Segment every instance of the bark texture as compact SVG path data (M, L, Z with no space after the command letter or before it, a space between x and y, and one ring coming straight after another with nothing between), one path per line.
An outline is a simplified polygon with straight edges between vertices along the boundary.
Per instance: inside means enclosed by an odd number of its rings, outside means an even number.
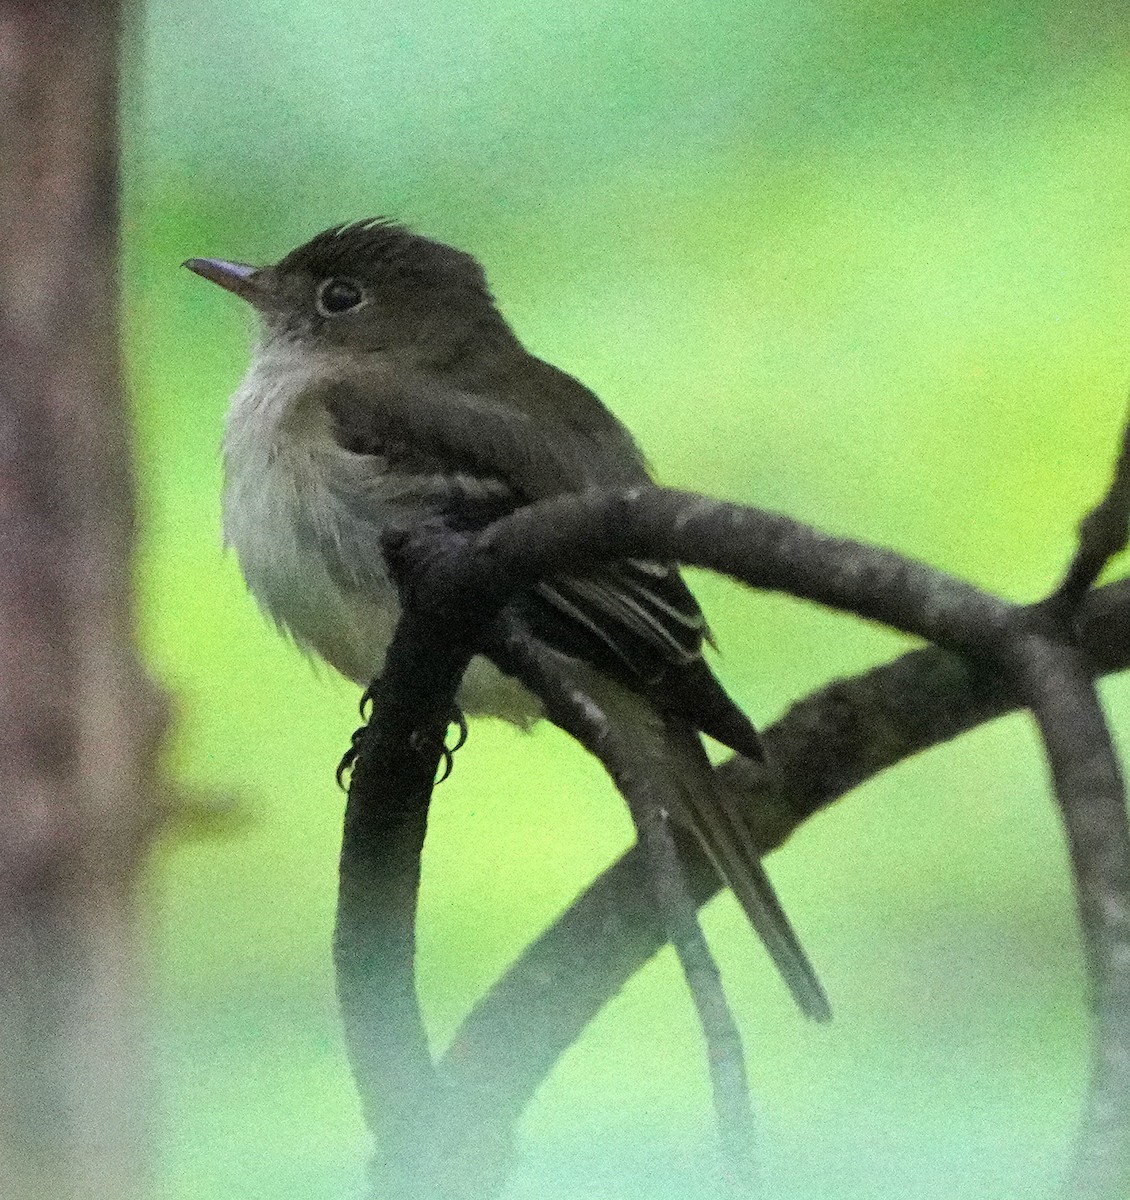
M0 1195L10 1200L127 1200L145 1191L146 1100L139 1063L134 888L155 822L151 783L164 706L139 666L133 640L131 557L134 519L119 363L117 305L117 85L122 13L112 0L0 0L0 436L0 1062Z

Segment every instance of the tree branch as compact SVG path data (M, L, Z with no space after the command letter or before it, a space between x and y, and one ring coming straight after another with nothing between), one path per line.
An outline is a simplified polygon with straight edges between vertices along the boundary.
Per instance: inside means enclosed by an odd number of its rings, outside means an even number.
M1084 517L1079 526L1077 549L1061 583L1051 597L1051 604L1073 610L1098 579L1108 561L1125 548L1130 532L1130 419L1124 424L1121 444L1112 479L1104 498Z
M1094 684L1074 647L1035 635L1017 648L1017 678L1043 737L1071 857L1095 1016L1091 1085L1065 1197L1118 1200L1130 1194L1130 880L1130 838L1123 781Z
M1002 665L1016 664L1017 638L1030 632L1030 614L901 555L818 533L786 518L658 488L563 497L518 511L451 555L424 550L423 556L450 618L466 633L469 615L481 601L491 617L512 594L547 574L590 569L599 562L624 557L670 559L719 571L758 587L779 590L884 623L964 653L966 662L937 650L921 651L857 681L833 685L767 733L767 747L775 766L772 789L753 765L737 759L722 767L753 794L766 848L778 844L796 824L842 791L893 762L1017 703L1018 695L998 674ZM443 1062L459 1122L494 1131L486 1142L499 1150L494 1178L500 1178L514 1120L553 1063L610 995L665 939L642 896L648 894L637 851L631 853L591 888L550 932L537 941L469 1018ZM692 891L699 903L718 888L701 855L683 839ZM1078 783L1077 769L1049 745L1060 778ZM1030 662L1019 669L1023 685L1043 704ZM1088 600L1079 617L1085 634L1095 606ZM561 990L562 964L567 964L569 988ZM594 943L602 946L601 962L590 954Z
M452 1120L442 1079L437 1078L415 989L415 925L421 861L429 805L457 688L477 643L494 616L488 597L480 607L448 608L449 579L458 579L460 567L475 568L465 553L466 541L437 525L389 537L385 549L399 582L404 610L388 652L382 677L371 687L372 716L353 741L357 752L345 811L333 956L349 1056L367 1121L377 1140L376 1194L404 1199L490 1195L500 1185L508 1162L509 1139L478 1156L478 1146L461 1136L472 1131Z
M1014 644L1015 674L1043 737L1068 844L1087 961L1095 1022L1090 1088L1066 1195L1111 1200L1130 1194L1130 823L1127 819L1125 787L1107 722L1092 678L1073 635L1077 608L1109 560L1125 548L1130 527L1130 424L1126 424L1112 480L1103 498L1081 523L1077 550L1060 586L1045 603L1029 613L1035 631Z
M442 1103L415 990L415 919L421 859L429 804L446 721L439 728L433 714L446 711L469 657L443 651L451 645L423 622L407 617L398 629L388 655L386 675L374 697L372 718L365 728L361 754L352 775L344 820L334 952L338 991L350 1057L367 1120L379 1143L378 1175L397 1195L413 1196L417 1174L426 1178L445 1169L441 1154L421 1162L421 1148L439 1150L427 1134ZM413 670L431 648L439 651L425 676ZM414 686L419 679L428 683L426 692ZM430 739L420 738L419 730L430 730Z
M740 1032L725 997L720 972L697 918L697 905L690 894L677 851L670 814L681 806L671 793L672 781L657 774L652 763L641 755L638 748L624 742L614 723L597 707L593 697L570 686L554 654L526 634L516 621L504 619L505 664L546 705L546 715L600 761L629 806L646 870L649 894L665 938L675 949L698 1015L704 1039L723 1156L725 1185L735 1200L750 1200L763 1194L755 1153L755 1124Z
M761 734L780 786L770 792L759 767L734 757L717 768L749 796L760 844L767 853L781 845L801 824L882 771L1022 707L1019 693L1004 677L954 654L933 647L917 650L859 676L833 682L798 703ZM547 930L532 942L463 1022L442 1062L441 1071L454 1090L469 1103L489 1096L494 1120L516 1120L553 1066L603 1008L667 941L649 903L640 847L634 847L598 877ZM1096 674L1130 668L1130 580L1097 589L1081 604L1079 620L1081 643ZM721 890L718 877L694 840L676 835L694 902L704 904Z
M866 619L964 653L993 653L1014 613L1015 607L959 579L894 551L824 534L790 517L673 489L651 487L564 495L520 509L491 525L477 540L477 553L482 556L481 574L491 580L495 595L512 595L554 574L580 573L619 558L654 558L715 571L759 590L781 592Z

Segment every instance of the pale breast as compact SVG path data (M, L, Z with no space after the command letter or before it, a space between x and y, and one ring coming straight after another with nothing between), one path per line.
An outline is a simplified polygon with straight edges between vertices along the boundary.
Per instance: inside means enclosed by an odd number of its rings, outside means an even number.
M400 611L395 590L388 577L380 549L380 535L390 520L404 518L406 494L390 480L383 486L380 459L344 452L334 441L326 412L311 396L311 374L318 364L283 342L260 351L231 401L225 426L223 518L224 540L235 552L248 587L265 613L304 650L317 654L345 676L365 686L380 671ZM458 699L466 712L498 715L526 728L539 714L539 707L529 693L485 661L477 658L465 678Z
M309 369L281 347L258 356L232 399L225 428L223 518L224 540L235 552L248 587L266 614L303 648L316 653L348 677L366 682L380 666L398 614L395 594L385 575L379 552L366 568L372 586L362 599L340 577L341 521L338 502L328 488L334 446L316 411L302 400L309 383Z

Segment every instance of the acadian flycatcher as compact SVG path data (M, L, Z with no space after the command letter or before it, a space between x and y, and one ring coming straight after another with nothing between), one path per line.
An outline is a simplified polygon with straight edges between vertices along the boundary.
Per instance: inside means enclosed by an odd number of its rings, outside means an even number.
M481 528L517 506L571 491L649 483L648 469L630 434L593 393L577 380L526 351L494 304L482 270L471 256L379 218L329 228L270 267L194 258L184 265L249 302L260 316L260 333L248 371L230 403L224 438L224 534L257 601L282 631L363 686L379 674L398 615L397 595L383 560L380 535L389 523L439 516L464 530ZM575 683L628 732L632 743L673 778L681 805L672 815L692 830L760 935L803 1012L820 1020L830 1015L825 995L763 871L739 796L716 778L703 751L700 732L754 759L762 757L756 730L718 682L701 654L709 633L699 607L673 564L625 559L588 573L550 578L513 603L530 630L560 654ZM481 656L472 661L457 698L467 714L494 714L526 728L543 714L535 697Z

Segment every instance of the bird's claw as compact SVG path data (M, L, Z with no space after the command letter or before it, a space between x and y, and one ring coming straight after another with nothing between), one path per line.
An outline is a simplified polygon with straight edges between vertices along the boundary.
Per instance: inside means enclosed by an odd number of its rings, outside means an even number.
M359 755L360 742L365 730L364 726L352 732L350 746L343 755L336 769L335 776L338 787L342 790L346 790L345 775L352 771Z
M468 736L468 727L466 719L462 711L458 706L454 706L449 716L449 725L454 724L458 731L456 743L448 748L452 755L466 743Z
M453 768L453 753L445 744L440 747L440 754L441 772L433 783L438 784L447 779ZM432 739L422 731L417 730L411 735L410 742L414 750L422 756L428 754L432 748Z
M368 721L372 712L374 704L378 681L375 678L363 691L360 698L358 708L359 714L363 721Z
M456 725L457 733L454 745L448 745L445 739L440 751L441 772L435 781L437 785L445 781L452 773L454 754L467 742L468 728L465 716L458 707L454 707L449 717L449 725ZM346 790L345 776L355 767L360 751L360 745L366 726L355 730L351 737L351 744L342 757L336 769L335 775L339 788ZM420 754L426 753L431 749L429 736L417 729L411 736L410 741L413 749ZM373 690L370 686L362 696L360 707L362 718L368 719L366 708L371 712L373 700Z
M448 744L445 738L440 750L441 771L434 783L437 785L445 781L452 773L455 752L462 748L468 738L468 725L462 712L456 705L449 715L448 725L456 725L457 735L453 745ZM418 730L411 736L411 744L418 753L426 753L431 749L429 736Z

